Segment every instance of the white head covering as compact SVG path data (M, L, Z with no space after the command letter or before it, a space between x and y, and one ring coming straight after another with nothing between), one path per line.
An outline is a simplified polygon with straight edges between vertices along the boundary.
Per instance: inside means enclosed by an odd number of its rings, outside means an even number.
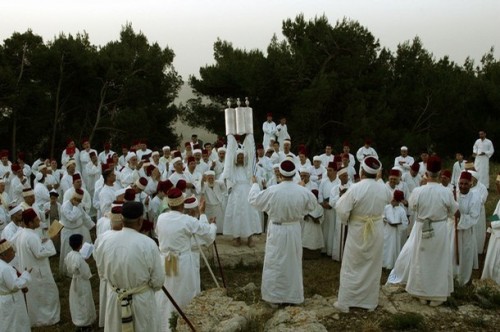
M366 173L371 174L377 174L382 165L380 161L376 158L373 156L369 156L365 158L364 158L361 164L361 166ZM378 166L377 165L379 166L375 168L374 166Z
M126 155L125 159L127 163L132 157L137 157L137 156L135 152L128 152L127 157Z

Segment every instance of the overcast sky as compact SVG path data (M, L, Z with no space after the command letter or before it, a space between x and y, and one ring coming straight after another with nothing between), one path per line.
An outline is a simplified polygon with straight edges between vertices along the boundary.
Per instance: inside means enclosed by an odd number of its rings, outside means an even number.
M15 32L25 32L29 27L46 41L52 39L61 32L74 34L84 31L88 32L91 42L96 45L103 45L110 41L118 39L121 26L130 21L135 31L142 31L151 43L158 42L162 47L169 46L176 54L174 66L186 81L190 74L198 75L199 67L213 63L213 43L219 38L232 42L235 47L249 49L257 48L265 52L274 32L282 40L281 29L282 21L302 13L309 19L325 14L333 26L337 20L346 17L358 21L380 40L381 45L394 51L399 43L413 39L417 34L422 40L425 48L439 58L447 54L455 61L462 65L467 55L478 61L493 45L496 49L495 58L499 59L500 35L500 0L310 0L166 0L4 0L0 0L0 40L8 38Z

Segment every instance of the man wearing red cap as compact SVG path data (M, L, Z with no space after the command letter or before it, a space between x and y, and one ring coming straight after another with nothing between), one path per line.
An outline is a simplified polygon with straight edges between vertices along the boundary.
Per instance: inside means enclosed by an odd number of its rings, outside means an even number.
M33 209L30 208L23 211L22 218L25 226L14 239L14 243L19 261L20 270L32 269L32 279L29 286L29 290L26 294L26 304L32 327L53 325L59 322L60 318L60 306L58 289L53 277L49 261L49 257L56 254L56 250L51 239L41 239L36 229L40 227L40 220L37 214Z
M63 168L67 166L67 164L70 159L74 159L75 161L75 166L77 171L81 173L80 160L80 153L79 149L75 146L75 141L71 138L67 140L67 145L65 149L63 151L61 157L61 164Z
M337 216L343 224L348 224L348 230L340 275L340 283L337 302L335 302L335 307L342 312L348 312L350 307L359 307L372 311L378 306L380 280L382 267L384 238L382 217L385 206L390 202L392 195L383 182L377 180L377 175L381 170L381 163L375 156L369 156L361 160L360 173L362 180L352 186L340 197L335 206L337 212Z
M101 165L99 161L98 157L94 150L89 153L90 161L86 164L84 173L85 187L88 191L91 197L94 195L96 182L100 179L101 175Z
M363 146L359 148L356 154L356 157L360 164L361 164L366 157L371 156L378 158L378 155L376 151L371 145L372 145L372 141L370 139L366 139Z
M263 142L262 144L264 148L266 148L270 146L270 139L275 137L276 131L276 125L272 120L272 113L268 113L267 116L267 120L263 123L262 127L263 133Z
M337 170L336 165L333 161L328 164L326 170L326 176L323 177L319 185L318 196L318 203L322 206L324 219L322 223L322 230L324 238L325 246L322 250L322 252L330 256L332 255L333 241L329 236L330 228L334 227L335 219L335 212L333 208L329 205L330 199L330 194L332 189L339 181L337 177Z
M23 201L23 197L22 195L23 189L31 188L30 182L28 178L24 175L21 167L17 164L12 164L11 169L12 173L15 177L12 177L9 195L12 201L15 201L19 203Z
M434 156L428 158L426 166L427 185L414 189L409 200L409 208L415 211L416 219L408 244L410 248L408 280L405 291L418 298L424 305L430 300L429 306L438 306L444 302L453 290L453 279L451 246L447 222L448 218L454 215L458 207L450 190L440 185L439 178L441 167L441 160Z
M82 203L82 207L89 215L91 212L92 203L91 201L91 197L89 193L84 187L83 181L81 175L77 173L72 176L73 183L72 181L72 187L65 191L63 197L63 203L67 201L71 200L76 190L78 189L83 191L83 198L81 202Z
M111 143L109 142L105 142L103 146L103 151L99 153L98 157L100 165L101 164L105 164L108 158L110 158L114 153L113 149L112 151L111 148Z
M356 160L353 154L351 153L350 152L350 145L348 141L344 141L343 144L343 154L348 154L349 156L349 165L355 168ZM351 180L353 181L352 178Z
M408 173L403 174L401 180L406 183L407 186L410 193L411 194L413 190L421 185L422 178L420 174L419 175L420 164L418 163L413 163Z
M161 214L158 219L156 227L156 232L158 236L160 252L165 273L165 286L180 307L185 308L194 297L200 292L199 277L199 267L192 251L193 236L207 244L212 243L216 236L216 226L214 221L208 221L205 214L205 203L199 204L200 219L184 214L185 196L178 188L169 189L167 200L171 211ZM169 331L169 319L175 310L172 304L162 292L157 292L156 301L161 313L161 326L160 331Z
M11 167L12 163L9 160L9 151L7 150L3 150L1 151L0 152L0 178L4 179L4 181L9 181L9 180L11 173Z
M454 274L459 284L464 285L469 282L472 274L472 269L478 269L478 255L476 241L476 237L474 233L473 227L479 220L481 208L481 201L479 196L475 193L471 191L472 175L468 172L462 172L459 179L459 188L460 192L457 197L458 205L458 209L455 215L457 224L453 231L458 233L452 237L453 244L452 247L454 252L457 247L459 253L453 252L453 258L458 254L458 261L454 259ZM454 243L458 240L458 244Z
M61 232L61 242L59 266L59 273L62 275L66 275L70 276L66 270L64 260L66 256L71 250L69 243L69 237L74 234L81 234L84 238L84 242L92 243L90 232L90 230L96 225L82 206L82 201L84 197L84 193L82 189L76 187L71 193L70 198L63 203L61 209L61 218L60 222L64 227Z
M283 181L278 184L261 191L255 177L247 200L256 208L267 213L269 217L268 221L269 227L266 243L261 290L263 300L274 305L283 304L299 304L304 301L303 288L301 222L305 216L314 211L318 206L317 200L311 191L293 182L296 171L296 166L292 161L286 160L280 163L280 171Z
M406 234L406 229L408 225L408 218L404 206L402 202L405 198L404 193L401 191L396 189L393 193L393 198L389 204L384 207L384 248L383 267L387 269L392 269L401 250L406 239L402 239L403 233Z

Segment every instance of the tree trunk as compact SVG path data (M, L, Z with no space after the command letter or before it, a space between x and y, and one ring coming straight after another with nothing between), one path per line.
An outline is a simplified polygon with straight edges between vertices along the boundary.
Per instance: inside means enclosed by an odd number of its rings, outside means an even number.
M53 125L52 132L51 143L50 154L50 158L54 158L55 141L56 137L57 125L60 112L60 96L62 83L63 79L64 65L64 55L63 53L61 57L60 68L60 74L57 87L56 96Z

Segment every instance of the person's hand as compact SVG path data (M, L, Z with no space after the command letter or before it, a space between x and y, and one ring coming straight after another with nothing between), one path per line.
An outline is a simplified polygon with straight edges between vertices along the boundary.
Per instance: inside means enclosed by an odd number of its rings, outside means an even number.
M201 214L205 214L205 209L206 203L205 199L200 199L199 208L200 215Z
M209 223L212 224L216 224L216 217L213 217L209 219Z
M257 183L257 179L255 175L253 176L252 177L252 183Z

